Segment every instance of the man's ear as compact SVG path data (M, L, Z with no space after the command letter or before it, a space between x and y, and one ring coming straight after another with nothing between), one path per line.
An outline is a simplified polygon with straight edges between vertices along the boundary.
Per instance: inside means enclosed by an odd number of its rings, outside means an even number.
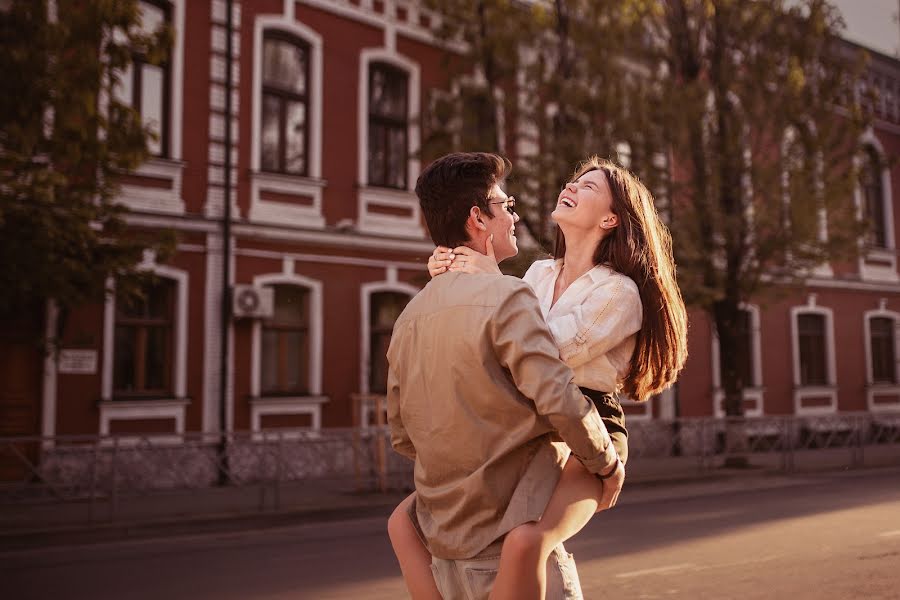
M466 222L475 230L486 231L485 216L478 206L472 206L470 209L469 216Z

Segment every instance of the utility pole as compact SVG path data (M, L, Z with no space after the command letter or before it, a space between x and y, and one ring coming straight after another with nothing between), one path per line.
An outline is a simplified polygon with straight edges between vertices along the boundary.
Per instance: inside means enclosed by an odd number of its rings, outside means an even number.
M221 307L220 393L219 414L220 436L218 445L219 485L226 485L231 481L228 456L228 430L227 425L229 374L229 333L231 322L231 224L232 160L231 156L232 144L232 80L233 58L233 0L226 0L227 12L226 20L225 95L225 116L224 135L225 139L224 160L223 253Z

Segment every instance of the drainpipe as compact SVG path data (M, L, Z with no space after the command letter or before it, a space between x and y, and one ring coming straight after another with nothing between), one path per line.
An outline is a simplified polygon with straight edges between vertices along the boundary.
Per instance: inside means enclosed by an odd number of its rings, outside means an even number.
M218 454L220 468L219 475L219 485L226 485L231 481L227 449L228 443L227 421L229 372L229 334L231 323L231 274L230 270L231 258L231 221L232 161L231 157L232 143L232 94L233 36L233 0L226 0L227 10L226 22L225 101L225 119L224 180L223 243L223 259L221 319L220 384L219 419L220 431Z

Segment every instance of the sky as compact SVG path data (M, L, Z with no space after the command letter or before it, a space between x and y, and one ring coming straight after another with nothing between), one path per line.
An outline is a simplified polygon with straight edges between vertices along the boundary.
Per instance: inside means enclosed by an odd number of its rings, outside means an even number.
M883 54L900 58L900 24L898 24L898 12L900 12L900 0L831 0L833 4L840 9L847 26L845 38Z

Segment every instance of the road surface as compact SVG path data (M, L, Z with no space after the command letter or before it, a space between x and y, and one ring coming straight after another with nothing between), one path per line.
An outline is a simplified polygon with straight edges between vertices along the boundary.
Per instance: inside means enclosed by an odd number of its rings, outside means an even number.
M597 516L568 546L577 560L586 598L646 599L671 598L828 600L900 598L900 468L866 471L790 477L749 477L748 481L636 487L630 496L627 486L617 509ZM385 533L385 518L368 518L263 530L0 553L0 597L14 599L133 599L202 600L345 599L387 600L407 597Z

